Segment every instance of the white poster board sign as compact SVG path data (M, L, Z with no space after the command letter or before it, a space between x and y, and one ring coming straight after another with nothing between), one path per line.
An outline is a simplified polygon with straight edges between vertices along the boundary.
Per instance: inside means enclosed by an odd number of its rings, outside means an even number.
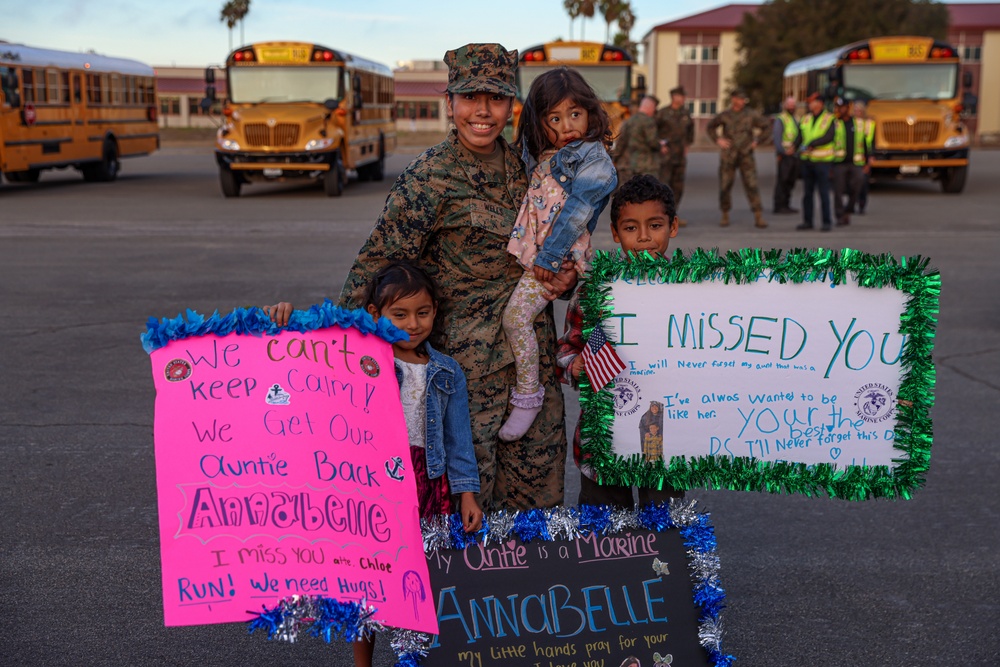
M934 372L931 357L940 275L926 271L926 260L867 255L853 251L742 251L725 255L699 250L689 256L626 258L618 254L598 253L582 297L585 335L600 324L626 367L606 388L583 387L583 441L601 483L819 493L855 499L877 496L908 497L929 465L930 421Z

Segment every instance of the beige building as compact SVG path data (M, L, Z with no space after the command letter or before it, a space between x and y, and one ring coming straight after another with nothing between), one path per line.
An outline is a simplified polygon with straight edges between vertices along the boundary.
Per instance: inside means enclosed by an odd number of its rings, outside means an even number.
M448 83L448 70L443 61L418 60L399 63L399 67L394 70L397 132L436 131L447 131L449 122L447 117L444 93Z
M222 103L227 97L225 70L217 69L215 83L217 99L210 118L201 108L201 102L205 95L205 68L185 67L159 67L154 67L156 73L157 93L159 104L158 122L160 127L218 127Z
M696 136L699 143L707 142L704 131L710 118L726 106L735 68L739 61L736 31L745 14L757 12L758 4L727 4L711 10L656 26L643 37L648 91L662 100L666 99L671 88L681 84L687 92L688 104L697 126ZM973 92L978 98L978 106L968 123L977 143L1000 143L1000 3L954 3L946 5L950 13L949 42L959 49L963 62L963 69L973 73Z

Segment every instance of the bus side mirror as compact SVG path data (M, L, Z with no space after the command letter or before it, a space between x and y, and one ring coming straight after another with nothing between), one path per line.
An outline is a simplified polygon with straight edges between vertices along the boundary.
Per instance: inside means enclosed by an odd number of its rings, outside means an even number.
M970 92L966 91L963 95L962 100L962 106L965 114L970 115L976 115L977 111L978 100L977 96Z
M216 89L214 85L206 85L205 92L205 100L208 100L209 105L216 101ZM204 99L202 103L204 107Z
M212 67L208 67L205 71L205 83L210 85L215 83L215 72Z
M200 102L200 108L204 114L208 114L209 113L214 100L206 96Z
M963 72L963 76L962 80L964 88L968 89L972 88L973 84L973 76L971 71L966 70Z
M323 103L324 107L331 112L337 109L339 105L339 103L336 99L332 98L327 98Z

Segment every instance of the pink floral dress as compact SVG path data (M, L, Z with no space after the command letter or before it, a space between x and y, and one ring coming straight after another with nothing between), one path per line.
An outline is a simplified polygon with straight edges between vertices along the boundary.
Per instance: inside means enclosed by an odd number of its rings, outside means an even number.
M567 198L566 193L551 172L551 164L557 152L556 148L541 152L538 164L531 175L527 193L515 223L508 246L509 252L517 257L520 264L528 271L532 268L539 249L549 235ZM582 276L593 254L590 241L590 233L585 230L571 247L567 257L575 262L578 273Z

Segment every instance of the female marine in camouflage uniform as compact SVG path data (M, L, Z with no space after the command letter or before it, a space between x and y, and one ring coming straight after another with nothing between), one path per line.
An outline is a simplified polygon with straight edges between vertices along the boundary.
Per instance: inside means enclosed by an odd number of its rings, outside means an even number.
M513 356L500 324L503 310L523 271L506 248L512 227L526 190L526 174L517 154L500 135L511 113L517 53L495 44L471 44L444 55L449 68L447 108L455 127L444 142L425 151L406 168L394 185L380 217L350 271L340 299L348 305L358 306L360 293L376 271L388 261L402 258L418 260L436 280L440 290L439 317L444 329L431 338L432 345L457 360L467 375L473 436L481 480L480 504L484 509L550 507L562 502L566 453L563 399L554 372L555 331L551 306L536 319L535 327L540 349L540 381L545 388L544 409L526 435L518 441L504 444L496 437L507 413L510 388L515 384ZM568 267L552 285L556 292L571 286L576 274Z

